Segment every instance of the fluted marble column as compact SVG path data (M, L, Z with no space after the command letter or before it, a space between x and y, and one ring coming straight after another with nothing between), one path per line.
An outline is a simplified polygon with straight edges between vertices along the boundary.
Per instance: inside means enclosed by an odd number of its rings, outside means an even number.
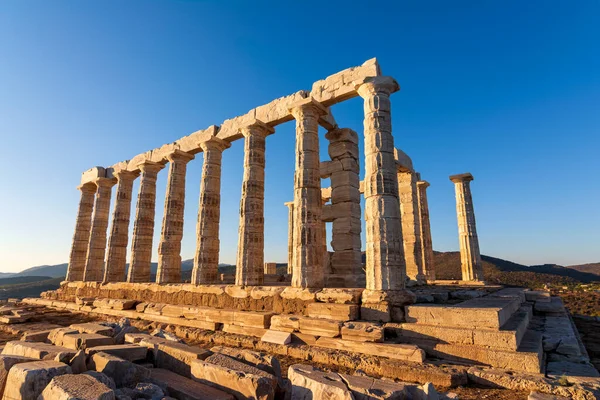
M140 173L124 170L113 172L113 175L118 181L117 189L112 221L111 234L108 242L108 246L104 276L103 282L121 282L125 280L126 258L129 230L131 202L133 182Z
M417 190L417 180L416 173L412 171L398 171L397 175L400 206L400 210L405 263L406 267L406 274L410 279L421 283L425 283L425 276L423 272L421 241L421 233L420 220L418 216L419 208Z
M365 169L364 187L366 230L366 290L398 290L404 288L405 270L396 171L394 152L394 142L392 134L390 94L400 89L393 77L372 77L357 85L357 92L364 100Z
M322 209L318 125L318 117L327 113L326 108L310 97L295 104L290 110L296 121L296 160L294 194L294 261L292 277L292 286L300 288L323 288L324 282L322 237Z
M183 235L185 191L185 183L187 163L195 158L193 155L179 150L175 150L166 157L170 163L169 168L168 180L165 199L164 214L161 234L161 238L158 249L158 267L156 277L156 283L181 283L181 242Z
M137 203L132 240L132 246L130 263L127 280L129 282L150 282L151 271L152 246L154 233L155 215L156 185L158 172L164 168L164 165L150 161L146 161L138 165L141 172L140 185Z
M211 137L210 139L200 144L204 154L200 192L197 228L197 246L191 282L195 284L212 284L217 282L220 243L219 236L220 210L221 175L221 163L223 150L230 147L230 144L216 137Z
M97 185L97 189L89 241L84 276L84 281L102 281L104 273L104 259L106 250L107 238L107 232L112 188L116 182L116 179L106 178L98 178L93 182Z
M294 226L294 201L290 202L287 202L283 204L288 207L288 263L287 272L290 276L292 273L293 266L294 248L294 242L293 238Z
M92 218L92 214L94 206L94 195L98 186L92 183L87 183L78 187L81 192L81 194L72 245L66 277L66 281L82 281L83 279L86 262L87 251L89 242Z
M417 188L419 211L421 248L423 272L427 281L431 282L436 280L434 259L433 254L432 242L428 204L426 189L430 186L427 181L419 180L417 183Z
M456 202L461 260L462 278L463 281L484 281L482 264L479 247L472 197L470 187L470 182L475 178L469 173L450 176L450 179L455 185Z
M257 120L256 120L250 125L240 130L244 137L244 172L240 205L240 219L235 284L242 286L262 285L264 281L264 202L265 150L266 136L274 132L272 128Z

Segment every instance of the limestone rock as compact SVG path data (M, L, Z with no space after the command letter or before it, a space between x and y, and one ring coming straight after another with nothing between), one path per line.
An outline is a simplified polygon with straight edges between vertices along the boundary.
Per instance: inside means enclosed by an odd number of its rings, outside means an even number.
M363 289L352 289L346 288L342 289L336 288L325 288L318 292L317 291L316 297L318 301L327 303L348 304L359 304L361 296Z
M169 394L179 400L183 399L188 400L232 400L235 398L230 394L212 387L181 376L165 369L156 368L151 370L151 380L165 386Z
M2 355L13 355L33 358L38 360L47 359L53 359L57 357L64 359L69 359L75 355L77 351L75 350L49 344L46 343L34 342L12 341L7 343L2 351Z
M311 303L307 305L306 311L306 315L312 318L316 318L329 319L339 321L349 321L359 319L359 309L358 305L352 304L317 303Z
M282 375L280 362L277 358L267 353L243 349L220 346L216 346L211 349L212 352L226 355L244 363L251 365L276 377L281 384L282 382Z
M339 375L348 388L352 393L355 400L373 400L377 399L386 400L413 398L411 390L416 389L417 385L413 385L401 383L396 383L392 381L373 378L366 376L349 375L340 373Z
M289 332L282 332L273 330L269 330L262 336L261 341L265 342L284 345L291 343L292 337Z
M568 400L568 398L566 397L549 394L546 394L535 391L532 391L529 395L527 399L528 400Z
M60 345L61 342L62 344L62 337L66 334L75 334L79 333L79 331L75 329L62 327L64 328L56 328L50 331L47 338L48 341L56 345Z
M212 354L210 351L197 347L189 346L185 344L181 343L165 342L158 345L154 353L154 358L156 367L170 370L179 374L185 377L190 377L190 366L192 361L200 359L203 360Z
M32 362L20 363L13 366L9 371L3 396L3 400L37 399L44 389L55 376L71 374L71 369L68 365L54 361L36 361Z
M49 333L50 334L51 330L42 330L44 331L25 332L21 338L22 341L39 342L45 342L48 338Z
M69 361L68 365L70 366L74 374L79 374L83 373L87 371L86 360L86 355L84 351L83 350L79 350Z
M353 321L351 322L347 322L342 326L341 331L342 339L363 342L383 342L384 338L384 328L380 324L368 322L359 322Z
M85 349L91 347L103 346L110 345L114 344L112 337L110 337L98 334L86 333L81 333L77 334L69 334L63 335L60 345L70 349L76 349L74 350Z
M339 336L342 322L338 321L318 318L312 318L304 317L299 319L299 330L301 333L314 335L318 336L329 337L334 337Z
M243 399L248 398L270 400L274 399L274 395L277 384L277 380L274 376L256 368L240 362L232 358L219 354L214 354L204 361L198 360L192 362L191 374L193 379L204 384L215 387L221 390L234 395L238 399Z
M105 353L95 353L90 360L90 369L93 369L106 375L114 380L117 387L130 387L149 378L150 374L149 370L133 363Z
M110 388L88 375L81 374L79 375L63 375L54 377L46 387L38 398L38 400L71 400L75 399L80 400L115 400L114 392Z
M114 345L98 346L85 349L86 354L91 355L96 354L94 353L102 352L116 356L125 360L132 361L138 361L146 359L148 347L129 344L125 345Z
M116 385L113 379L104 374L100 372L94 371L87 371L82 374L90 376L113 390L116 390Z
M134 389L137 392L141 393L146 399L153 400L161 400L165 395L162 389L157 385L150 383L138 383Z
M351 392L338 374L334 373L326 373L307 365L296 364L289 367L288 372L288 376L292 385L292 400L299 400L328 399L345 400L355 400Z
M21 363L37 361L37 360L32 358L20 356L4 355L0 355L0 398L2 398L5 386L9 371L13 365Z

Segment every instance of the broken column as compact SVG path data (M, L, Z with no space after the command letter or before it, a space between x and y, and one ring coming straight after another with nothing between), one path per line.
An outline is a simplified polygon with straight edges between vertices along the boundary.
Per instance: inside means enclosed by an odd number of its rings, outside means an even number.
M366 289L373 291L398 290L404 288L405 271L396 170L396 164L394 154L394 140L392 135L390 94L400 89L394 78L388 77L367 78L356 86L358 93L364 100L365 171L364 187L366 230Z
M197 245L191 282L195 284L211 284L217 282L220 243L219 238L220 208L221 174L222 151L230 146L230 144L214 136L208 140L200 143L204 156L201 181L197 229Z
M470 182L475 178L469 173L450 176L450 180L455 184L456 203L461 261L462 281L484 281L482 264L478 241L472 197L470 187Z
M292 271L294 251L294 241L293 237L294 227L294 202L287 202L283 204L288 207L288 259L287 274L291 275Z
M425 276L423 272L420 231L421 231L418 215L417 177L415 171L399 164L397 176L400 206L400 210L405 263L407 277L421 284L425 282Z
M351 129L343 128L330 131L325 135L329 142L328 152L331 158L330 162L323 163L326 168L322 168L321 177L325 174L331 179L331 201L330 212L332 220L332 246L333 252L331 260L331 273L328 277L328 287L359 287L363 284L364 278L362 273L361 252L361 222L358 135Z
M66 278L67 281L82 281L84 273L92 220L92 214L94 206L94 195L98 186L92 183L88 183L78 187L81 193L75 229Z
M244 173L242 185L242 194L240 204L240 220L235 285L250 286L262 285L264 278L264 201L265 153L266 136L274 133L274 129L255 119L251 124L240 130L244 137Z
M296 158L294 188L294 251L292 279L292 286L299 288L322 288L324 282L322 238L322 206L320 168L318 126L318 116L327 114L327 109L310 97L297 102L290 110L296 121Z
M428 204L426 189L430 186L428 182L420 179L420 174L417 174L417 190L419 210L420 231L421 245L421 255L423 270L426 279L429 283L436 280L435 270L430 223Z
M129 230L131 202L133 182L139 173L132 172L125 170L121 170L113 173L118 182L112 222L111 234L109 239L104 277L103 282L120 282L125 280L126 258Z
M96 197L88 246L84 276L84 281L102 281L104 269L104 261L107 239L107 233L112 186L116 183L116 179L106 178L97 178L94 182L97 187Z
M151 265L153 234L154 234L155 212L156 187L157 175L160 170L165 167L161 164L149 161L145 161L138 165L141 172L140 186L136 208L136 213L133 230L131 256L127 280L129 282L150 282L151 274Z
M166 192L163 222L161 236L161 240L158 247L158 267L156 277L156 283L181 283L181 242L183 234L183 225L185 193L185 182L187 163L193 159L193 155L179 150L175 150L166 157L170 163L167 187Z

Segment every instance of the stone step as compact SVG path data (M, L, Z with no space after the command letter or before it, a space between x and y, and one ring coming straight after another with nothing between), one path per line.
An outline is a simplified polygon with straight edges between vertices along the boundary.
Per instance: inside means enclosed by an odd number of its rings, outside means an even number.
M506 323L510 318L520 307L521 302L519 298L510 297L506 298L490 297L485 297L481 298L476 298L453 305L418 304L405 307L406 311L406 322L449 327L480 328L498 329Z
M232 395L207 385L192 380L165 369L158 368L150 369L151 376L151 380L166 385L169 392L175 399L204 400L231 400L235 399Z
M516 351L521 341L527 330L532 313L532 307L529 305L523 305L499 330L493 329L481 329L448 327L444 326L415 323L389 323L385 325L386 336L399 338L404 342L409 342L413 339L420 339L433 340L440 343L451 344L455 344L474 345L499 349Z
M415 344L424 349L427 355L438 358L467 364L484 365L515 371L520 371L536 373L542 372L543 364L542 336L541 332L529 329L525 334L517 350L516 351L502 350L469 344L453 344L441 343L434 340L422 339L414 339L409 342Z
M321 347L358 353L386 357L392 359L422 363L425 359L425 353L418 347L413 344L381 343L363 342L332 338L322 337L317 339L315 345Z

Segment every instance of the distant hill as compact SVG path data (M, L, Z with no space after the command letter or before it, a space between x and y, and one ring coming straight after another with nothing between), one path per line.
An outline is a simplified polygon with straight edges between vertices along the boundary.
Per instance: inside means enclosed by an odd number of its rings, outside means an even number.
M581 272L593 274L600 276L600 263L588 263L590 264L586 264L567 266L566 268L574 269Z
M12 275L13 277L34 276L46 276L54 278L63 277L63 279L66 275L68 263L63 263L63 264L53 265L45 265L33 267L24 270L18 273Z
M42 281L52 279L52 277L44 276L16 276L5 278L0 278L0 287L4 287L6 285L13 285L24 284Z

